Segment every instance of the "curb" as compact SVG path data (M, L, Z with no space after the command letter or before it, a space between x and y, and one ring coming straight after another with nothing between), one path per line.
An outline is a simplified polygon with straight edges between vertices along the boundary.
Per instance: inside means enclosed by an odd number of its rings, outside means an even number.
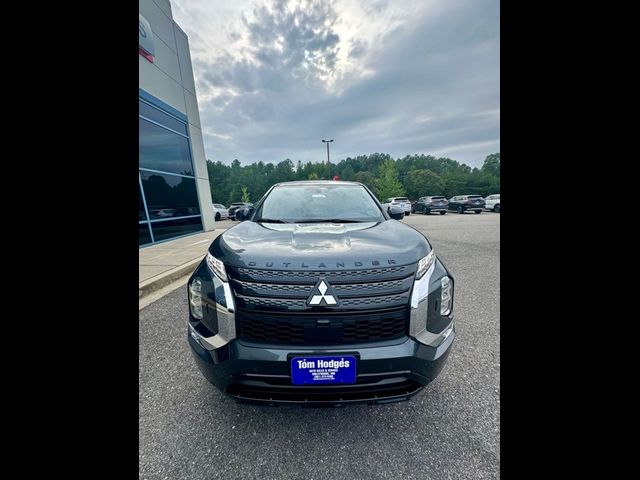
M143 298L165 286L170 284L178 280L183 277L191 274L202 260L200 257L189 262L174 268L155 277L139 283L139 299Z

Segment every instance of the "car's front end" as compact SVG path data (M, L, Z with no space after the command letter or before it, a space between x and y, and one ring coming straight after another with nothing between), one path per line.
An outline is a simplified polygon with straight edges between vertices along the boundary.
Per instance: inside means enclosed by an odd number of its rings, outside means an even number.
M234 220L236 219L236 211L245 206L242 204L232 204L228 209L228 218Z
M227 394L239 400L269 404L337 405L355 403L385 403L406 400L433 380L443 367L455 336L453 312L453 279L422 234L401 222L380 218L384 221L344 223L263 223L258 220L242 222L214 240L205 259L199 265L188 283L189 305L188 339L198 366L206 378Z
M222 390L239 400L267 403L341 404L352 403L385 403L407 399L435 378L443 367L455 335L452 307L453 279L439 260L433 256L426 261L431 263L416 281L417 264L377 268L324 271L262 269L226 267L214 258L202 262L189 282L189 342L200 369L206 378ZM295 383L293 361L316 361L325 357L338 361L347 358L354 362L355 382L321 385ZM331 287L340 308L315 308L307 305L318 283L319 278ZM224 271L225 282L216 272Z

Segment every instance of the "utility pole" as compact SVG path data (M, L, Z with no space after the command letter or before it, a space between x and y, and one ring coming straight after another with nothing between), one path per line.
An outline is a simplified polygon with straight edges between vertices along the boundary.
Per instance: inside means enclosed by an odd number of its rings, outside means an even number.
M326 140L322 139L322 142L325 143L326 143L327 149L327 163L331 164L330 163L329 148L329 143L333 142L334 141L333 139L329 140Z

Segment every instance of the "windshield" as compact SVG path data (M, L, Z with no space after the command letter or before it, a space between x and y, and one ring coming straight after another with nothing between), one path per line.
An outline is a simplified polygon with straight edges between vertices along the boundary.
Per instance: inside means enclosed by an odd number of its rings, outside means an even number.
M342 184L315 184L281 185L274 188L268 195L257 212L256 221L274 221L287 223L330 222L381 222L385 220L384 216L372 197L362 185Z

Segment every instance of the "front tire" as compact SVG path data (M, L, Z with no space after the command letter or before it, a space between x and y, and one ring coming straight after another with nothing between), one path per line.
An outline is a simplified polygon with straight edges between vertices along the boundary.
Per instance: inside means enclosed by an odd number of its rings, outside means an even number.
M445 215L446 213L446 211L442 211L441 210L440 215Z
M474 212L475 214L479 214L483 212L480 210L475 210Z
M459 206L457 209L457 213L459 214L463 214L464 212L464 210L462 206Z
M500 204L496 204L493 209L494 212L496 213L500 213Z
M220 221L221 215L220 217L220 213L216 213L215 217L215 221Z

